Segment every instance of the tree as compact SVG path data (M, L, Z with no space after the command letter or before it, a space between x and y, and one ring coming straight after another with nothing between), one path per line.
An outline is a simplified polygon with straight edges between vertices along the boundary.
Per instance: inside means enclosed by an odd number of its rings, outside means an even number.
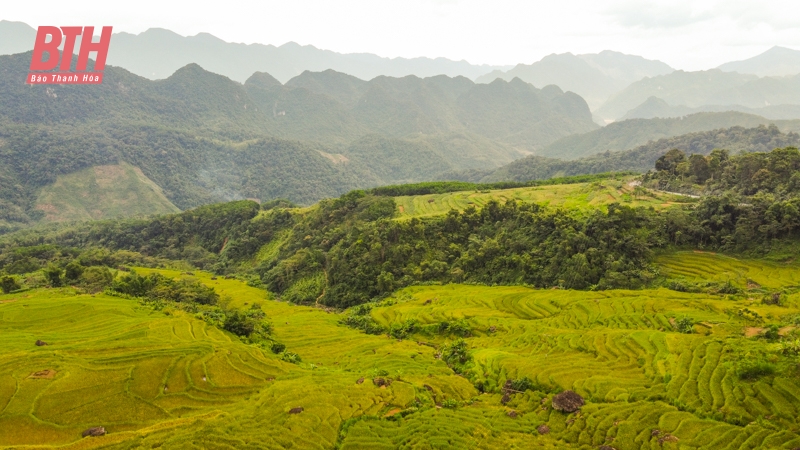
M655 169L658 171L667 171L674 174L678 165L681 163L686 161L686 157L685 153L678 149L672 149L658 159L655 164Z
M7 275L0 278L0 289L2 289L3 293L7 294L17 290L21 288L20 284L16 280L14 277Z
M689 157L689 168L691 176L695 177L695 182L699 184L705 183L711 176L711 172L708 161L703 155L694 154Z
M62 286L62 269L54 265L50 265L44 269L44 274L47 279L52 287L58 287Z
M65 273L64 277L67 282L74 282L78 281L84 271L84 267L76 261L71 261L65 268Z

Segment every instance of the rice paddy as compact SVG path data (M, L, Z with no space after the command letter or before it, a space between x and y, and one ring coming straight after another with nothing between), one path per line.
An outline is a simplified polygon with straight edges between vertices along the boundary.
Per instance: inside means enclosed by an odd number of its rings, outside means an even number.
M773 351L774 344L745 334L749 320L735 313L745 308L759 313L763 323L785 324L800 313L800 304L791 292L781 306L765 304L752 295L726 296L661 289L595 292L464 285L416 286L401 290L369 312L383 326L414 320L423 325L462 319L472 332L465 339L473 358L472 381L453 372L438 356L439 348L457 338L423 331L400 340L384 335L369 335L339 324L345 314L272 300L266 292L233 279L212 279L211 274L157 270L169 277L192 277L215 288L229 308L261 307L272 324L274 337L303 360L293 365L179 310L155 311L132 300L109 296L79 294L70 288L33 290L0 297L0 448L164 448L375 449L510 448L593 449L604 445L617 449L740 449L800 447L800 379L796 357ZM800 269L690 252L661 257L662 274L684 280L730 280L746 289L789 289L800 276ZM579 412L568 414L554 410L549 401L556 392L571 388L587 400ZM531 378L535 389L512 395L504 405L500 389L507 379ZM761 359L775 368L775 372L746 380L740 376L742 364ZM675 321L689 317L694 324L692 334L677 332ZM105 426L107 436L80 438L84 429ZM371 382L376 376L393 380L387 387Z
M610 178L599 182L567 184L483 191L462 191L443 194L436 194L394 197L398 207L398 218L403 219L415 217L419 218L443 215L452 209L461 211L471 206L480 208L493 199L503 203L512 199L521 202L536 203L575 210L595 209L615 202L633 206L650 206L660 209L681 203L692 202L692 198L637 188L632 184L633 176L619 179Z

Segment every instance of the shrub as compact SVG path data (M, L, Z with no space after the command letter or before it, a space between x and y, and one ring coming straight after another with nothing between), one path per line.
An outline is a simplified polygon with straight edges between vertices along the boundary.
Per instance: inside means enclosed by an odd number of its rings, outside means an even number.
M151 300L164 300L185 303L195 303L205 305L215 305L219 300L219 296L213 289L193 280L182 280L176 281L155 273L144 277L132 272L111 283L111 290L135 297L147 298Z
M310 304L315 302L323 293L325 282L325 277L323 273L304 278L291 285L282 295L282 299L295 304Z
M54 265L50 265L43 271L47 280L51 287L58 287L62 286L62 269Z
M770 376L775 374L776 370L775 366L770 363L762 361L746 361L738 368L737 373L738 377L743 380L755 380L765 376Z
M21 286L14 277L7 275L0 278L0 288L3 292L7 294L22 288Z
M441 354L442 360L446 362L455 372L463 374L472 358L471 354L469 353L467 344L463 339L459 339L451 344L443 346Z
M442 401L441 406L445 408L454 409L460 406L460 404L457 400L453 399L444 399L446 400Z
M96 266L85 268L82 272L79 278L80 284L88 291L92 293L100 292L113 283L113 276L110 270L104 267Z
M293 352L285 351L280 355L280 359L287 362L295 364L299 364L302 361L299 355Z
M392 324L389 329L389 334L393 337L399 339L403 339L417 331L419 328L419 322L414 319L408 319L404 321L405 322Z
M675 326L678 331L686 334L690 334L694 332L694 321L690 318L685 316L677 321Z
M470 337L472 334L471 327L468 321L464 319L458 319L460 320L453 321L441 322L438 327L439 334L451 334L462 337Z
M84 271L84 267L76 261L72 261L67 264L65 268L64 277L67 282L77 282L81 276Z
M522 392L533 389L534 387L534 382L528 377L526 376L522 378L517 380L512 380L510 384L510 388L515 391Z
M285 344L280 343L276 342L273 342L270 348L272 352L276 354L280 354L285 351L286 347Z
M785 355L790 355L795 356L800 355L800 339L791 340L787 341L777 344L777 351Z
M765 328L760 337L770 341L775 341L780 338L779 329L778 325L774 324L770 324Z

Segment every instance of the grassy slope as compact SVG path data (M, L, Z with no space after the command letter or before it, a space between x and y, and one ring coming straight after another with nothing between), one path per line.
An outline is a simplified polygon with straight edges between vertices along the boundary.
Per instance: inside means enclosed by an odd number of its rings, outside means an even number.
M337 324L342 315L270 300L265 293L235 280L215 279L198 271L194 277L216 288L231 307L247 308L258 302L274 325L274 336L304 358L300 366L284 363L180 311L154 312L129 300L103 296L75 295L71 289L30 291L0 297L0 447L21 444L73 444L67 448L149 448L163 443L163 448L530 448L593 448L606 443L618 449L662 448L650 432L655 428L680 438L679 444L664 443L663 448L791 448L800 444L797 418L800 414L800 385L796 376L779 375L745 383L735 375L735 364L768 344L743 337L744 323L730 310L746 306L772 318L800 313L800 294L789 294L786 307L765 306L756 301L661 290L585 292L457 285L412 287L397 293L390 304L372 310L373 318L386 325L411 318L427 324L455 318L468 319L475 335L467 339L481 376L489 387L502 385L505 379L528 376L547 389L574 389L589 400L580 414L566 415L551 410L544 391L514 395L504 407L498 394L481 394L465 379L453 374L424 342L441 345L450 339L434 335L419 335L403 341L364 334ZM682 253L661 259L665 272L701 280L733 270L774 289L795 285L800 269L697 253ZM673 332L669 320L686 315L701 323L691 335ZM414 405L417 398L421 409L396 422L383 418L388 412ZM110 433L107 437L79 440L83 428L104 424ZM379 369L399 380L381 390L369 382ZM446 399L475 402L455 409L433 407ZM29 374L46 369L58 371L53 379L30 379ZM535 428L547 422L553 433L540 437ZM306 408L300 415L288 415L288 409L299 406ZM158 270L169 277L188 277L176 271ZM515 419L506 415L511 408L521 414ZM36 338L52 344L35 348Z
M503 202L513 199L524 202L533 202L573 209L586 210L605 206L615 201L630 206L652 206L656 208L667 207L677 203L692 201L688 198L648 191L634 195L634 187L629 184L635 177L626 177L621 179L609 179L598 182L569 184L484 191L464 191L442 194L394 197L398 207L398 218L427 217L446 214L450 209L463 210L470 206L481 207L491 200Z
M51 222L77 220L94 220L124 217L144 216L179 212L179 209L166 198L161 188L148 178L137 168L125 163L117 165L97 166L59 177L56 182L43 188L36 201L36 208L45 212L45 221Z

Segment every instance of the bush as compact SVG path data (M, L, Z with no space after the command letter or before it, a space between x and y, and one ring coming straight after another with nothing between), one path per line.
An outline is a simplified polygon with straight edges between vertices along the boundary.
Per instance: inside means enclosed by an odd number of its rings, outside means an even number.
M793 340L787 341L778 344L777 350L781 353L785 355L789 355L794 356L800 355L800 339Z
M694 321L690 318L685 316L676 322L675 328L681 333L690 334L694 332Z
M310 304L315 303L318 298L322 295L325 283L325 277L323 273L319 273L315 275L301 279L289 287L282 295L282 299L295 304Z
M767 326L761 334L761 337L769 341L777 341L780 337L779 330L780 332L779 326L775 324L772 324Z
M468 321L464 319L458 319L460 320L453 321L441 322L438 326L438 333L444 335L451 334L462 337L470 337L472 333L471 327Z
M43 271L47 280L51 287L58 287L62 286L62 269L54 265L50 265Z
M403 339L419 330L419 322L414 319L408 319L404 321L405 322L392 324L389 329L389 334L393 337L399 339Z
M285 351L280 355L280 359L287 362L295 364L299 364L302 361L299 355L293 352Z
M469 353L467 344L463 339L459 339L451 344L447 345L442 348L441 357L455 372L463 374L466 370L468 363L471 362L472 358L471 354Z
M110 270L104 267L96 266L83 269L79 279L80 284L88 291L92 293L100 292L113 283L114 277Z
M81 276L84 270L84 268L81 264L76 261L72 261L66 265L65 270L64 277L67 282L77 282Z
M21 286L14 277L7 275L0 278L0 288L3 292L7 294L22 288Z
M280 343L276 342L273 342L270 348L272 352L276 354L280 354L285 351L286 347L285 344Z
M775 366L770 363L762 361L746 361L738 368L737 373L738 377L743 380L755 380L765 376L770 376L775 374L776 370Z
M205 305L215 305L219 300L219 296L213 289L193 280L182 280L176 281L155 273L144 277L132 272L111 283L111 290L131 296L145 298L152 300L163 300L184 303L193 303Z
M510 383L510 388L515 391L522 392L533 389L534 387L534 382L528 377L526 376L522 378L517 380L512 380L511 385Z
M445 408L454 409L460 406L460 404L457 400L453 399L444 399L446 400L442 401L441 406Z

